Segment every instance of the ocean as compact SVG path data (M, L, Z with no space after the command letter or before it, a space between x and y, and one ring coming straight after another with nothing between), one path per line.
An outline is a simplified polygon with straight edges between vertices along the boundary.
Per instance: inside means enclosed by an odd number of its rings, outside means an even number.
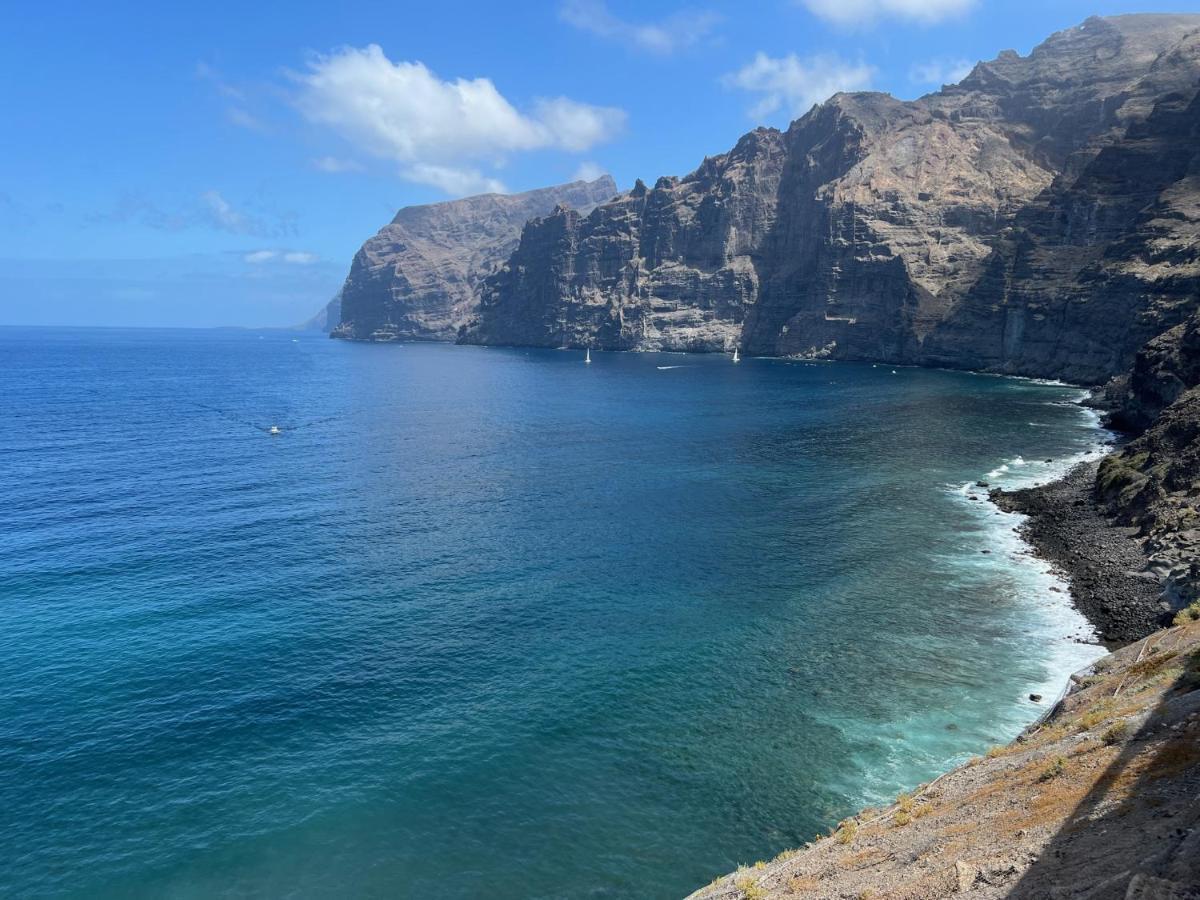
M881 802L1014 735L1047 707L1069 674L1101 654L1055 573L1035 558L976 481L1007 487L1048 478L1099 449L1105 437L1073 386L881 365L658 354L582 353L419 344L365 345L288 332L4 329L0 337L0 896L205 897L674 898L733 868L799 845L865 804Z

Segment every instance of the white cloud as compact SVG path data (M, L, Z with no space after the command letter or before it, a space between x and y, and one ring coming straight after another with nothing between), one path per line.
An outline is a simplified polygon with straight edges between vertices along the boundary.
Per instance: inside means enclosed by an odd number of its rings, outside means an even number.
M928 25L963 15L976 5L977 0L798 0L801 4L818 17L842 26L868 26L886 18L902 19Z
M227 118L231 123L240 127L253 131L264 132L267 130L265 125L257 118L245 110L239 107L231 107L226 112Z
M292 251L269 249L262 249L243 254L243 260L247 263L257 265L270 262L280 262L295 265L310 265L319 261L319 255L304 251Z
M720 21L720 16L710 11L700 10L682 10L660 21L637 23L621 19L612 14L603 0L566 0L559 9L559 16L564 22L600 37L612 39L643 50L665 54L696 44L708 36Z
M783 109L791 116L800 116L835 93L868 89L875 72L875 68L862 62L850 63L833 54L824 54L801 59L793 54L778 59L760 52L744 67L723 77L724 85L762 95L749 111L751 118L760 119Z
M593 161L583 161L579 165L572 178L575 181L586 181L591 182L607 174L607 170L597 163Z
M913 65L909 72L909 80L917 84L939 86L950 84L956 84L967 76L973 70L973 64L965 59L951 60L941 59Z
M160 231L179 232L195 228L209 228L230 233L268 238L282 238L296 233L295 214L274 209L260 202L255 205L257 212L245 212L235 207L217 190L208 190L195 199L182 204L162 205L138 194L126 194L112 210L87 214L84 219L91 224L115 224L134 223Z
M503 189L502 183L481 173L479 164L500 165L509 153L548 148L579 152L614 136L624 125L625 113L619 109L589 105L561 97L538 100L530 113L518 111L487 78L442 80L420 62L391 62L378 45L344 49L312 59L308 71L293 76L301 88L295 102L310 122L328 127L359 150L398 163L404 178L436 186L450 193Z
M218 192L214 190L208 190L201 195L201 201L206 214L213 224L221 230L225 230L236 233L244 233L251 230L251 221L244 214L237 210Z
M491 193L504 193L508 190L501 180L483 175L477 168L458 166L445 166L428 163L416 163L401 169L402 176L409 180L436 187L450 195L457 196Z
M333 173L356 172L364 170L362 164L354 160L344 159L326 155L312 160L312 166L322 172Z

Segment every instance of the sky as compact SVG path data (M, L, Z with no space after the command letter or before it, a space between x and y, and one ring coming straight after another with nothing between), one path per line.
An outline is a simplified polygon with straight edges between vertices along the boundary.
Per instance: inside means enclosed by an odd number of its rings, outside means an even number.
M522 2L330 2L68 3L10 6L0 38L0 325L213 326L287 327L313 315L337 290L358 247L402 207L488 191L520 191L610 172L622 188L666 174L684 174L758 124L782 127L837 90L879 90L910 99L964 77L973 63L1012 48L1024 55L1051 33L1099 15L1146 11L1198 11L1200 4L1154 6L1134 0L767 0L756 2L553 0Z

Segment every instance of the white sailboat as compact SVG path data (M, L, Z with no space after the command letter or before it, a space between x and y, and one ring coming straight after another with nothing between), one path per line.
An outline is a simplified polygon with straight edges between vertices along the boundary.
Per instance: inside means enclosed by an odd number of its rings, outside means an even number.
M590 364L591 362L590 351L590 347L586 349L585 364Z
M732 359L733 362L736 363L740 362L739 349L735 346Z

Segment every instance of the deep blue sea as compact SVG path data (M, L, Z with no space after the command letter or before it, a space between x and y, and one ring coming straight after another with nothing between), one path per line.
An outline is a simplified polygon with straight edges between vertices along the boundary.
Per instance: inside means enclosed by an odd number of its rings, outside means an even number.
M573 352L345 343L285 332L0 329L0 895L10 897L675 898L731 869L804 842L863 804L881 801L1014 734L1044 708L1026 699L1031 690L1053 697L1067 674L1099 654L1057 579L1012 533L1018 518L997 512L970 484L1027 482L1053 474L1104 439L1072 387L942 371L713 356L597 353L589 367Z

